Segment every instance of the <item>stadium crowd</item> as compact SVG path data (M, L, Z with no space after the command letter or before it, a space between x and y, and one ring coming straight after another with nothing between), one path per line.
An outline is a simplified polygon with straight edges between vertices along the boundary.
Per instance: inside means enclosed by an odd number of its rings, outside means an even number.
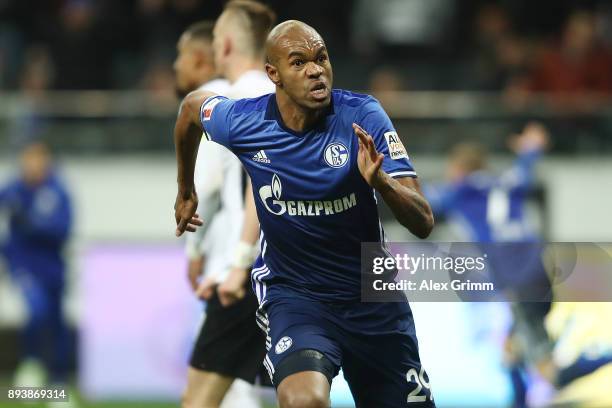
M606 1L510 1L456 0L414 1L388 0L373 2L365 0L290 2L268 0L268 4L278 12L280 20L298 17L318 27L334 54L342 80L338 85L354 88L429 90L505 90L513 101L521 102L529 91L546 91L564 93L579 91L607 94L612 93L612 80L608 74L612 69L612 6ZM36 85L57 89L160 89L172 85L172 62L176 52L174 40L185 26L201 19L213 18L220 13L224 1L172 0L58 0L42 2L31 0L8 0L0 3L0 88L10 90ZM567 98L556 98L554 103L568 106ZM588 106L597 106L597 98L590 96Z

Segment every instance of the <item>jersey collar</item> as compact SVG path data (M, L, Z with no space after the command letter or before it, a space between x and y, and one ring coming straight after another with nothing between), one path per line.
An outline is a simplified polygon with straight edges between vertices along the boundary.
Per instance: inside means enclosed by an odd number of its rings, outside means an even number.
M285 131L296 136L304 137L310 132L314 130L322 130L327 127L329 119L334 113L334 102L335 96L332 90L331 97L331 101L326 115L316 124L312 127L303 131L296 131L289 128L284 124L276 101L276 97L274 93L270 95L265 114L265 120L273 120Z

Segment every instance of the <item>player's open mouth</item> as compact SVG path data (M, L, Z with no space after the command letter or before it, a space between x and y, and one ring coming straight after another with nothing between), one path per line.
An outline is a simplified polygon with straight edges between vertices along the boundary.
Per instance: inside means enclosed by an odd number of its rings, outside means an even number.
M310 91L310 94L314 99L319 100L323 100L327 98L329 92L326 86L323 82L320 82L313 86Z

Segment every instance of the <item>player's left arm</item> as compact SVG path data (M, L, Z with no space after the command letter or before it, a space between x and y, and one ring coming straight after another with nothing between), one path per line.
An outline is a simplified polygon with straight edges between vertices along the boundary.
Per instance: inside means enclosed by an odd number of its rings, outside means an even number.
M390 208L398 221L415 235L420 238L426 238L431 233L434 223L433 213L429 204L422 193L418 180L410 177L393 178L382 169L382 165L385 158L384 154L378 152L373 139L366 131L357 124L353 124L354 130L359 139L359 152L358 163L359 169L366 182L378 192Z

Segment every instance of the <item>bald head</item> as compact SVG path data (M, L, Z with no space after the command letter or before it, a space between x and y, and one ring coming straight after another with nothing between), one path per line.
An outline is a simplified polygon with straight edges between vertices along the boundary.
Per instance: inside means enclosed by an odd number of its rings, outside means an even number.
M321 46L325 47L325 43L319 33L312 27L298 20L288 20L277 25L270 31L265 44L265 52L267 62L275 64L282 53L283 49L289 48L293 46L300 46L310 48Z
M323 110L328 107L331 101L331 92L333 80L333 72L327 49L321 35L313 28L302 22L294 20L289 20L274 27L268 36L265 45L266 58L267 62L265 66L268 76L276 86L277 99L300 109L314 112Z

